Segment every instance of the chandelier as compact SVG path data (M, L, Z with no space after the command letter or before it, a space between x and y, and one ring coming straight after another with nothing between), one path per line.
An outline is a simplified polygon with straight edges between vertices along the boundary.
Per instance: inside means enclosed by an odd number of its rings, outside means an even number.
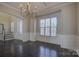
M20 12L21 16L24 16L22 17L27 16L35 17L37 13L36 12L37 7L32 5L30 2L25 3L23 5L23 3L19 5L20 9ZM32 9L33 8L35 9Z

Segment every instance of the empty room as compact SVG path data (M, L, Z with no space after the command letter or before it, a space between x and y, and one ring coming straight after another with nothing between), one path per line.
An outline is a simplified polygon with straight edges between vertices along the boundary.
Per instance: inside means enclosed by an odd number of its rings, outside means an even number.
M79 3L77 2L0 2L0 57L78 57L79 55L79 22Z

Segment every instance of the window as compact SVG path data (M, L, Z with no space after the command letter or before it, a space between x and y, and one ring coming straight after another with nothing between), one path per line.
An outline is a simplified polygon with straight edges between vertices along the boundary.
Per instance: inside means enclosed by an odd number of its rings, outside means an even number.
M23 29L22 26L23 24L21 19L19 23L20 23L20 31L19 29L20 33L24 32L21 30Z
M44 35L44 33L45 21L43 18L41 21L40 19L40 35Z
M23 27L22 29L23 24L23 20L19 19L17 19L17 32L21 34L23 33Z
M47 36L56 36L56 32L57 24L57 17L49 17L51 18L41 19L40 22L40 35Z

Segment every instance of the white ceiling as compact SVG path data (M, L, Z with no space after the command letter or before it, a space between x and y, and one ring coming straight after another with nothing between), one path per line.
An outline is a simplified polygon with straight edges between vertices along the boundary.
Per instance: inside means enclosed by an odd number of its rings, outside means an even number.
M46 7L47 9L55 6L61 4L65 2L30 2L31 6L31 9L36 11L39 12L39 11L46 10ZM22 4L26 5L28 3L26 2L4 2L6 3L2 3L8 5L14 8L15 9L19 10L19 5ZM38 7L36 9L33 7Z
M38 17L39 15L43 15L51 13L53 9L58 8L60 8L60 6L67 5L73 2L30 2L31 7L31 11L33 11L37 12ZM20 5L23 4L23 7L27 7L26 6L28 2L1 2L0 4L2 4L15 10L18 12L20 11ZM23 13L26 14L26 12ZM35 8L36 7L38 8Z

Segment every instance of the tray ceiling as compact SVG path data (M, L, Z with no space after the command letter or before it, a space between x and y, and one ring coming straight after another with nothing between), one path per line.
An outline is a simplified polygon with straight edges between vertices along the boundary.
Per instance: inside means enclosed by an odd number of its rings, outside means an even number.
M63 3L64 2L30 2L31 6L31 9L37 11L38 12L44 10L46 10L46 7L48 9L49 7L49 9L55 6ZM14 8L15 9L19 10L19 8L20 10L19 5L22 4L26 5L28 3L26 2L4 2L3 4L7 5ZM35 8L36 6L36 10Z

